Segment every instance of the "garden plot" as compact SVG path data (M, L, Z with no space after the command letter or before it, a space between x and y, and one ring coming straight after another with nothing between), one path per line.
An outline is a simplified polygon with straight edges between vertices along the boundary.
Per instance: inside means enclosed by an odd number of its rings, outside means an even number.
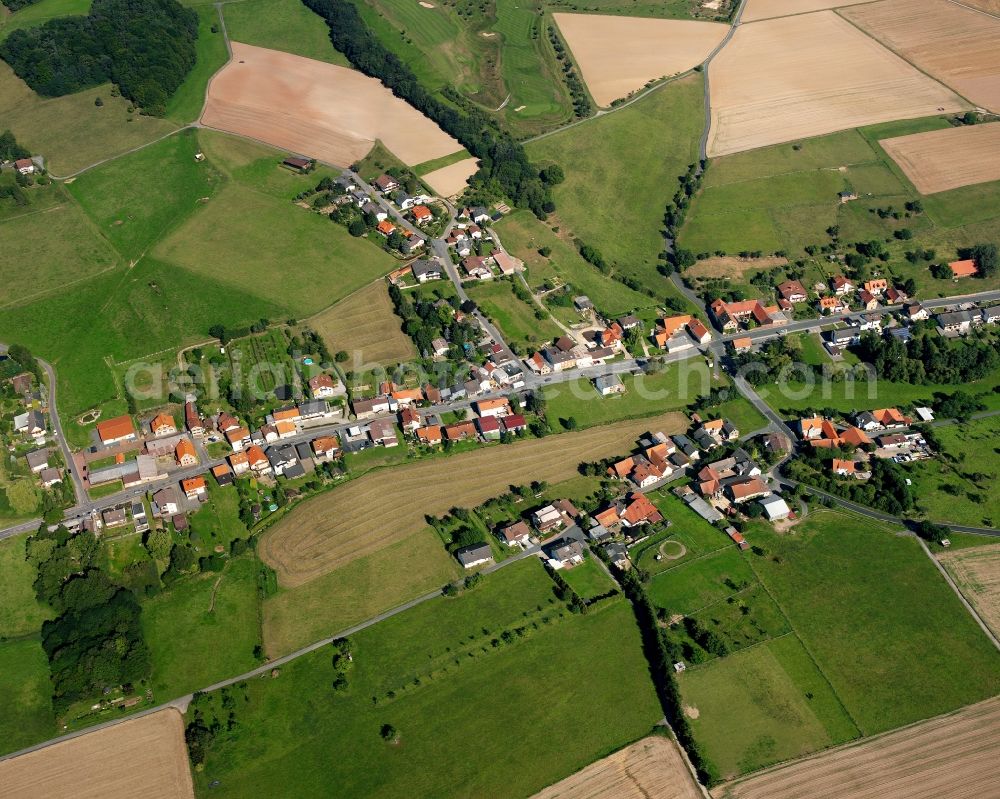
M741 26L711 65L712 130L707 154L717 156L885 121L905 119L964 109L967 105L951 91L914 68L830 10Z

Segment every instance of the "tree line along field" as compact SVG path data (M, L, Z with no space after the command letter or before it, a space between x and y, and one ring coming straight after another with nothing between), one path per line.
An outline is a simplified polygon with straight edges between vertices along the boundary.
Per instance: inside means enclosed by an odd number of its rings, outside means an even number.
M532 559L487 576L481 585L453 599L437 598L350 637L352 661L345 673L347 689L337 692L330 687L336 673L330 662L336 650L327 647L282 666L276 679L255 680L236 690L236 731L218 736L208 749L204 770L195 773L197 789L222 796L245 796L249 792L279 793L292 789L299 797L327 795L331 784L347 795L390 796L529 795L649 731L662 714L649 680L631 610L621 597L598 606L585 616L572 615L552 597L552 582ZM589 673L585 689L564 698L567 675ZM221 699L214 693L188 711L205 707L206 721ZM495 647L490 641L519 626L524 634ZM379 732L389 724L397 737L384 742ZM603 665L598 671L587 667L596 660ZM308 711L298 699L310 696Z
M815 510L789 532L777 534L767 525L757 522L746 531L747 539L763 551L747 555L750 567L787 618L793 633L689 669L680 676L681 689L696 738L727 779L767 765L862 735L872 735L996 695L1000 684L998 654L913 539L884 526L840 512ZM957 668L965 677L953 680Z
M830 242L828 227L837 226L839 242L850 249L854 242L888 238L888 273L900 281L913 277L922 295L941 296L955 292L952 281L933 278L926 263L911 264L904 259L904 252L920 248L936 250L937 260L953 260L958 248L995 239L1000 231L1000 181L971 185L925 196L920 195L878 142L907 134L948 129L946 117L927 118L882 124L718 158L711 160L701 190L695 195L678 239L679 245L696 253L784 252L790 260L804 259L824 272L839 268L807 255L803 248ZM924 211L907 217L881 219L874 211L890 207L900 213L912 201L920 201ZM840 204L837 193L849 188L859 192L860 199ZM992 279L975 281L968 291L983 290L994 286ZM913 234L910 240L896 240L894 234L906 228Z
M59 408L67 423L67 436L82 443L87 435L73 420L82 412L105 403L121 402L107 359L118 363L203 340L214 323L237 329L262 318L277 319L307 316L390 271L395 262L371 242L351 238L344 229L292 205L291 198L323 177L323 169L304 177L279 168L280 152L217 133L187 131L85 173L67 187L76 201L67 205L71 213L88 215L74 230L83 231L71 241L53 240L82 253L112 246L117 250L117 266L0 314L0 333L4 340L23 341L56 366L59 383ZM38 276L38 282L58 282L58 273ZM208 158L196 164L193 154L203 147ZM273 273L273 263L283 263L280 279ZM295 230L284 237L274 232Z
M549 221L600 252L612 272L633 281L638 288L663 294L664 279L657 271L657 260L664 247L662 233L664 208L689 164L696 162L703 121L703 91L701 75L692 75L663 86L627 108L527 144L528 155L538 164L559 163L567 178L553 190L557 211Z

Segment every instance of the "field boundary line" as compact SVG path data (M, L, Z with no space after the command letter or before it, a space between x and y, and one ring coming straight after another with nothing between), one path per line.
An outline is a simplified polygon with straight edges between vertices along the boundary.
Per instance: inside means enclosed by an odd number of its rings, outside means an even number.
M959 599L963 605L980 627L997 650L1000 651L1000 641L981 617L973 605L966 597L958 585L941 562L935 557L923 539L914 536L927 556L932 562Z
M798 637L794 630L790 630L777 636L773 636L766 639L744 647L734 650L723 656L716 656L706 661L696 664L686 665L685 672L693 672L721 662L727 658L741 655L752 650L789 636L794 636Z
M63 283L58 287L28 295L11 301L0 306L0 309L4 309L16 307L27 304L46 297L56 292L61 292L68 287L79 284L113 271L119 268L127 271L129 267L123 262L108 266L95 273ZM115 249L116 256L119 256L118 260L121 260L120 255Z
M771 591L750 561L751 567L764 590L778 608L788 623L790 630L796 637L816 669L828 686L832 694L857 732L859 736L864 737L864 732L840 696L826 672L822 669L813 653L797 630L784 608Z
M1000 14L995 14L986 10L970 6L956 0L947 0L952 4L977 13L996 19L1000 20Z
M836 11L839 7L835 6L830 8L821 8L804 11L797 11L785 14L780 14L775 16L762 18L748 21L743 23L748 25L762 22L766 22L793 17L808 16L806 15L819 13L823 11L832 10ZM854 7L866 5L874 5L882 0L867 0L867 2L855 3L850 6L843 7Z
M839 17L882 48L891 53L911 67L953 94L973 108L979 107L951 86L929 73L896 50L880 40L853 21L841 13L841 9L831 9ZM922 117L911 117L916 120ZM858 4L862 6L871 4Z

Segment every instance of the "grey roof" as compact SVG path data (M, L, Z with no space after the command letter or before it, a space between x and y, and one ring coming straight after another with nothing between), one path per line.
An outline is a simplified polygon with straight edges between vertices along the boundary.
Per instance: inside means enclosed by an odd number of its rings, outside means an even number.
M288 479L295 479L303 476L307 473L301 462L297 461L295 463L285 468L283 472L283 476Z
M324 400L309 400L300 404L298 409L301 416L323 415L329 411L328 403Z
M834 344L840 344L849 343L859 337L856 331L850 328L841 328L830 331L827 335L827 339Z
M464 567L485 559L492 559L492 551L490 547L487 543L482 543L464 547L455 551L455 556Z
M310 445L304 442L305 443L300 443L295 446L297 456L301 459L310 458L313 454Z
M973 317L971 312L967 311L958 311L954 312L937 314L937 319L940 326L943 327L957 326L971 323Z
M583 557L583 546L579 541L562 538L552 543L546 548L550 557L556 560L568 560L577 557Z
M441 274L442 270L440 265L433 261L425 259L416 259L411 265L411 269L415 277L434 273Z
M1000 305L981 309L981 315L983 319L988 320L1000 319Z
M889 332L891 336L905 343L912 339L912 331L907 327L899 327L895 328L891 328Z
M612 374L610 375L604 375L596 377L594 382L597 389L601 390L622 385L622 379L616 374Z
M43 448L29 452L24 456L30 468L33 470L48 464L48 448Z

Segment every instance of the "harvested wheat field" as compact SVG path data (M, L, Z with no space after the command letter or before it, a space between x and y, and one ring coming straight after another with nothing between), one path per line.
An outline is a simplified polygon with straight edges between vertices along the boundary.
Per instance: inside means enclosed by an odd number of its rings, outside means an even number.
M996 766L1000 759L1000 698L994 698L948 715L935 718L876 737L839 747L713 790L713 795L719 799L909 799L984 799L998 796Z
M401 319L395 314L385 281L379 280L357 291L309 320L309 324L324 340L332 352L347 350L350 357L346 368L356 371L366 371L366 364L393 365L413 359L417 354L411 339L401 331Z
M788 258L776 256L767 256L759 258L740 258L733 256L714 256L700 260L693 266L686 269L686 273L692 277L715 278L738 278L746 274L767 270L775 267L788 265Z
M896 162L921 194L930 194L969 185L991 181L1000 180L1000 123L949 128L882 140L878 143Z
M991 14L1000 15L1000 0L961 0L961 5L972 7Z
M443 167L423 175L421 179L426 183L440 196L447 198L461 193L466 189L469 178L477 172L479 161L471 157L450 165Z
M613 101L641 88L650 80L687 71L701 63L726 35L729 26L720 23L583 14L554 13L553 17L563 35L590 93L599 106L608 106Z
M635 743L584 768L580 771L536 794L533 799L650 799L699 799L702 795L682 758L675 742L662 736L651 736Z
M294 510L261 537L258 550L261 558L278 572L280 586L297 587L332 570L403 539L426 526L425 515L442 515L455 506L472 507L505 490L507 486L537 480L554 483L576 476L578 463L597 460L630 450L637 436L651 429L672 433L684 430L688 422L681 413L670 413L657 417L630 421L501 446L379 470L310 500Z
M344 167L364 157L378 139L404 163L413 165L458 152L462 146L414 108L392 94L381 83L354 70L282 52L233 42L233 58L211 81L201 122L206 126L259 140L267 144Z
M994 634L1000 635L1000 544L943 553L937 557L960 587L962 592Z
M39 750L0 762L0 797L44 797L48 799L173 799L195 797L184 736L183 716L175 709L169 708L142 717L121 722Z
M710 65L712 121L708 155L718 156L880 122L920 117L944 111L956 111L967 107L960 98L889 51L830 10L740 26L729 43Z
M994 111L1000 111L1000 20L945 0L882 0L878 2L843 10L841 14L920 69L946 84L972 103Z
M794 15L870 2L872 0L748 0L740 21L745 23L785 16Z

